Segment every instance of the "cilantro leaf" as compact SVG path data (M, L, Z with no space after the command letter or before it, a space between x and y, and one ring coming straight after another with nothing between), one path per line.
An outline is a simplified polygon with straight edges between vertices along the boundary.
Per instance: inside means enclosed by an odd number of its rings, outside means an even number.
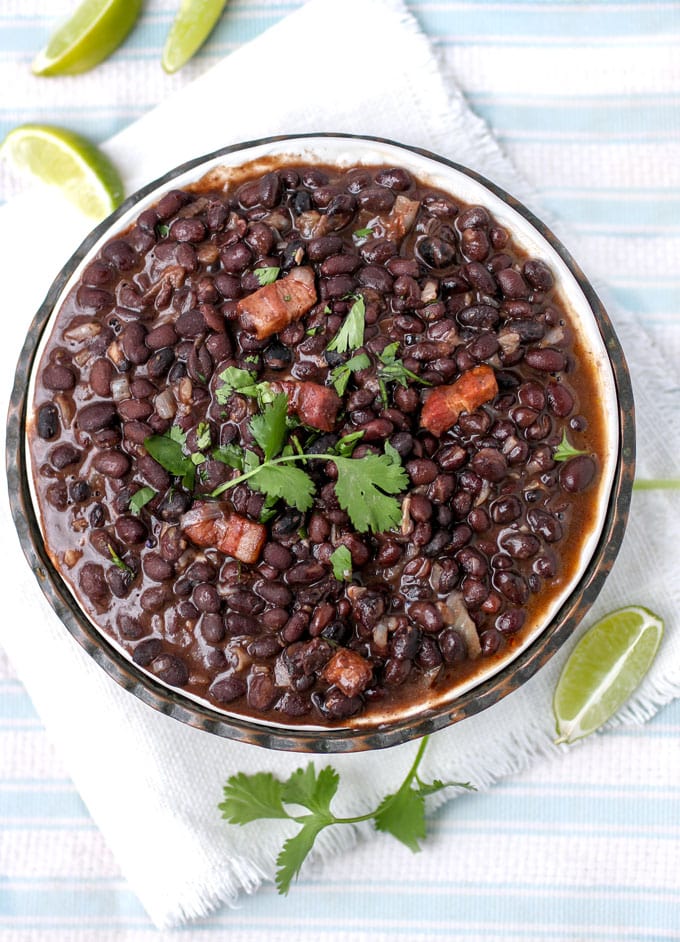
M332 565L335 578L340 581L350 581L352 576L352 558L349 550L346 546L342 545L336 548L329 558Z
M340 457L334 458L338 473L335 490L340 506L348 513L354 527L360 532L372 531L381 533L400 524L402 515L400 502L391 496L407 489L408 479L395 449L387 441L384 455L369 454L357 460Z
M285 841L282 849L277 858L276 884L278 892L283 895L287 895L292 882L297 876L304 861L312 849L317 836L330 822L309 815L301 819L303 824L301 830L294 836Z
M587 451L577 449L568 441L566 430L563 429L562 439L553 454L553 460L563 462L577 456L587 454Z
M428 386L432 384L428 381L423 379L415 373L405 367L403 361L396 356L399 346L398 341L386 346L379 356L381 363L378 372L378 379L383 403L387 405L387 393L385 384L389 382L395 382L406 389L409 380Z
M212 458L242 472L244 463L243 449L233 444L228 444L212 450Z
M282 798L284 802L302 805L312 812L319 815L331 816L330 803L336 792L339 784L339 776L336 770L330 766L326 766L317 773L314 765L310 762L304 769L297 769L283 785Z
M253 416L249 424L250 429L257 443L263 449L265 461L269 461L281 452L287 430L286 420L288 405L288 397L284 392L275 396L272 402L267 404L260 415Z
M313 480L302 469L280 465L260 466L258 473L249 479L250 486L255 490L265 494L269 498L281 498L290 506L304 512L313 506L315 487Z
M351 456L358 442L364 435L364 430L360 430L348 434L342 437L335 445L332 450L334 453L343 457L349 457Z
M366 227L358 229L353 232L353 238L355 241L364 240L368 238L372 234L373 230L371 227Z
M374 816L376 830L389 833L404 844L414 853L420 850L419 841L425 838L426 834L425 817L425 801L422 795L412 789L409 781L403 785L395 794L386 796L379 806Z
M200 422L197 427L196 432L196 442L199 450L203 450L210 447L211 443L211 430L209 424L205 422Z
M157 233L160 238L165 238L168 236L170 227L163 223L158 223L155 228Z
M273 283L277 278L280 272L280 267L261 267L253 270L253 273L257 278L261 287Z
M443 782L437 778L430 783L425 783L416 777L418 784L417 792L420 796L425 797L438 792L448 787L458 787L473 791L476 789L468 783L456 782Z
M282 782L270 773L258 773L251 775L239 773L229 778L224 789L224 801L218 805L223 817L233 824L243 825L252 821L265 818L269 819L289 817L282 804Z
M342 353L362 346L364 339L365 317L365 303L362 296L357 296L341 327L327 348L327 350Z
M144 486L133 494L129 502L129 508L132 514L139 515L141 509L155 497L157 492L152 487Z
M216 390L216 397L219 404L225 405L232 393L237 392L243 395L254 397L258 395L257 377L255 373L232 366L227 368L217 376L222 383Z
M186 434L176 426L172 426L168 433L161 435L148 436L144 441L144 446L149 454L166 470L173 475L182 478L183 485L190 490L194 487L195 475L195 467L190 457L184 454L183 444L186 440Z
M339 365L332 370L330 376L335 389L339 396L343 396L346 390L350 377L353 372L362 370L368 368L371 362L369 358L366 354L358 354L346 362Z

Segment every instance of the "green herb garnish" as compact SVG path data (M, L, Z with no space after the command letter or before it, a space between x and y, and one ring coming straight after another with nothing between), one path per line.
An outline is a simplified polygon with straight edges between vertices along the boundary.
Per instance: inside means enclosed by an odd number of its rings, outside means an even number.
M428 741L427 735L421 741L414 761L397 791L384 797L376 809L366 814L350 817L337 817L329 807L339 787L339 774L333 767L327 766L317 771L312 763L295 771L288 779L282 780L269 773L237 774L229 778L224 789L224 800L219 806L223 817L232 824L241 825L264 819L288 819L300 826L296 834L286 840L277 859L276 885L280 894L287 894L304 861L312 849L319 832L332 825L351 825L372 820L376 829L390 834L414 852L420 851L420 841L426 837L425 797L452 786L474 790L469 783L434 781L428 784L420 779L418 772ZM290 805L305 808L305 813L287 810Z
M108 544L108 548L112 563L120 570L130 575L134 574L130 566L127 565L116 552L111 544Z
M335 578L340 581L351 581L352 573L352 558L349 549L343 545L339 545L329 557Z
M224 406L233 392L237 392L245 396L256 397L258 393L257 377L256 373L230 366L217 376L223 385L216 388L216 397L219 404Z
M160 238L166 238L169 233L169 226L163 223L156 224L156 232Z
M334 368L331 372L331 380L335 389L339 396L343 396L346 390L350 377L353 372L359 371L370 367L370 358L365 354L360 354L355 356L346 362Z
M368 227L358 229L353 232L353 239L356 241L362 241L368 238L372 233L374 229Z
M197 448L202 451L203 450L210 447L211 443L211 432L209 424L205 422L200 422L197 427L196 432L196 440Z
M381 363L378 372L378 378L382 401L386 407L388 402L386 384L394 381L404 388L408 387L408 381L417 382L426 386L431 386L430 382L421 378L415 373L404 366L403 361L396 356L396 354L400 343L396 342L387 346L378 357Z
M135 515L139 515L141 509L155 497L157 492L150 487L144 486L133 494L129 503L129 510Z
M579 450L572 446L567 437L566 430L563 430L562 439L560 443L553 454L553 459L556 461L563 462L580 455L584 455L588 453L587 451Z
M219 461L235 469L242 471L244 462L243 449L240 447L232 444L228 444L215 449L212 453L211 457L215 460Z
M355 300L341 327L327 348L330 351L341 353L356 349L362 345L364 341L365 315L365 305L363 297L359 296Z
M246 450L243 460L243 472L233 479L218 486L209 496L216 497L247 479L251 487L270 497L282 498L289 505L301 511L312 508L315 483L306 471L287 465L314 460L330 460L334 462L338 473L335 489L340 506L347 512L355 528L362 533L368 530L381 532L399 525L402 515L399 501L393 496L405 490L408 485L408 479L396 450L387 442L384 455L369 454L360 459L353 459L339 453L339 447L351 448L362 433L353 433L337 444L334 450L322 453L294 453L291 447L283 448L287 430L287 396L279 393L270 404L265 405L261 414L250 419L250 429L264 456L262 461L254 451Z
M173 475L181 478L183 486L188 490L192 490L195 482L195 466L191 457L185 454L183 447L186 442L186 434L177 426L172 426L170 430L162 435L154 435L144 439L144 446L149 454L166 470Z
M277 278L280 272L280 267L261 267L253 270L253 273L258 279L260 286L264 286L273 283Z

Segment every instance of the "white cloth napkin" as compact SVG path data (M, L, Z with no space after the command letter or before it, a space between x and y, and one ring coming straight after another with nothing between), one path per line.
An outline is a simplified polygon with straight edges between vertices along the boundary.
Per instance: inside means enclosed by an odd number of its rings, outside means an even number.
M218 739L157 714L117 686L77 646L44 601L17 545L2 489L3 560L0 568L4 609L0 637L90 811L118 859L124 873L158 927L206 914L273 877L275 856L290 828L283 822L231 827L222 822L216 807L229 774L269 770L285 776L301 764L300 758ZM182 161L231 143L282 132L329 131L363 132L424 146L480 171L540 211L530 186L519 178L482 123L470 112L456 87L442 75L426 39L399 0L346 0L340 5L314 0L247 45L113 139L105 148L122 170L129 192ZM635 494L629 530L619 560L590 618L627 602L645 604L665 617L670 630L651 674L616 722L642 721L680 692L680 639L677 635L680 585L673 560L678 505L662 493ZM36 189L0 209L0 255L5 271L2 358L3 405L6 401L23 335L55 274L85 235L89 226L55 195ZM534 756L554 750L550 701L563 653L518 691L485 713L433 736L423 774L473 782L480 788L527 765ZM678 374L632 317L615 311L615 324L631 362L637 398L641 476L670 477L679 461ZM362 813L400 779L416 748L411 743L385 752L333 758L343 782L337 803L339 813ZM318 859L371 833L369 826L325 832L319 842ZM304 62L299 74L280 70L293 48ZM36 226L40 234L39 257L34 247Z

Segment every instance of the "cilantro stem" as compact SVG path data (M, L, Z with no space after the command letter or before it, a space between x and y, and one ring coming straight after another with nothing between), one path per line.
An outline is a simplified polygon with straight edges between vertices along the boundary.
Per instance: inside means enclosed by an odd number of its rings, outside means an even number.
M313 453L298 454L282 456L265 461L256 467L239 475L231 480L223 483L213 490L209 496L216 497L254 476L265 467L269 466L298 461L319 460L334 460L338 457L328 453L319 454Z
M680 489L680 479L636 479L633 485L633 489L642 491L649 490L673 490Z
M417 772L422 760L429 741L429 735L425 735L422 739L412 765L410 769L407 773L398 791L385 802L386 806L392 804L397 798L398 794L409 788L414 779L418 779ZM352 824L374 819L375 817L375 810L366 814L352 817L333 817L332 824Z

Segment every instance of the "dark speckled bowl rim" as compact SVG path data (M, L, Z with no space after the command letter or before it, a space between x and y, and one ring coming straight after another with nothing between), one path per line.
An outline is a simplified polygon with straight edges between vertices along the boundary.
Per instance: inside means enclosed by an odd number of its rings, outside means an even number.
M186 724L220 736L268 748L313 753L341 753L388 747L428 734L485 710L527 681L556 653L582 620L599 593L618 553L627 523L635 466L635 429L633 393L625 357L605 309L578 265L553 233L520 202L475 171L426 150L382 138L340 133L278 135L232 145L184 163L136 192L90 233L57 276L29 329L17 367L8 416L6 455L9 494L13 517L24 553L46 598L71 635L115 681L151 707ZM327 138L343 138L398 147L445 165L472 178L523 216L547 241L568 267L591 307L609 357L617 394L620 447L602 531L591 559L569 597L534 642L495 675L483 681L449 703L370 728L302 729L291 726L270 726L237 716L226 716L161 685L125 657L87 619L46 552L30 494L24 436L29 380L41 335L63 287L90 249L135 203L182 174L220 156L261 145Z

